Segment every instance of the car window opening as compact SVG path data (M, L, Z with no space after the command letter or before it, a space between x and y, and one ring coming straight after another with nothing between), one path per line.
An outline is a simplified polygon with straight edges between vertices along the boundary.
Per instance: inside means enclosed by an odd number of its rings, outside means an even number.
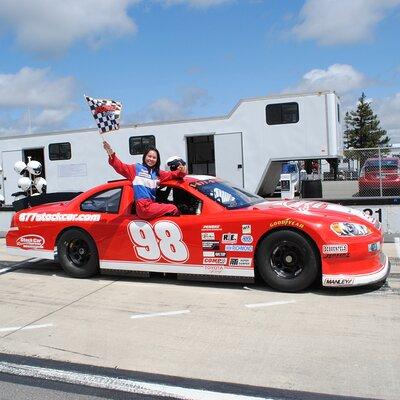
M191 185L205 195L228 209L236 209L243 208L266 201L265 199L257 195L248 192L241 188L234 187L225 182L216 180L208 180L206 181L198 181Z
M94 194L94 195L82 202L80 207L81 211L85 211L109 213L118 213L121 199L122 187L113 189Z
M197 215L201 214L202 202L194 196L184 190L180 188L175 188L167 186L162 186L157 190L156 197L156 201L160 203L175 204L182 215Z

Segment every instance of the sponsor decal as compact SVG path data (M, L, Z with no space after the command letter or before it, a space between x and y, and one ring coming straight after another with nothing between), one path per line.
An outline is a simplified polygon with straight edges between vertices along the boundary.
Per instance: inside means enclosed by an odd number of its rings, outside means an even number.
M281 204L288 208L304 213L314 210L322 210L326 209L328 210L337 211L348 214L355 215L363 219L372 223L376 223L376 219L372 217L372 209L366 209L363 211L368 212L369 216L360 210L348 207L344 207L340 205L322 202L314 201L311 202L307 201L295 201L286 201Z
M224 270L224 266L222 265L204 265L204 267L207 273L220 273Z
M202 231L218 231L222 230L222 229L220 225L205 225L202 227Z
M251 234L251 225L247 224L243 224L242 227L242 233L245 234Z
M213 257L209 257L207 258L203 258L203 264L208 265L226 265L227 263L227 258L219 258Z
M224 233L222 236L222 243L229 244L235 244L237 243L238 235L239 234L233 233Z
M350 257L350 253L341 253L337 254L323 254L323 258L326 259L335 259L346 258Z
M298 201L295 200L291 201L287 201L282 203L282 205L288 208L298 211L302 212L306 212L310 210L311 209L324 209L328 208L328 203L323 202L311 201Z
M253 250L253 246L251 245L226 245L225 247L225 251L245 252L252 252Z
M151 174L150 174L147 172L143 170L141 171L137 174L137 176L145 178L151 179Z
M339 286L350 285L354 284L354 279L350 278L325 278L323 283L324 283L325 286Z
M53 213L55 214L47 213L20 213L19 216L19 221L22 222L66 222L64 221L72 222L70 221L79 222L93 222L100 221L101 214L71 214Z
M241 242L244 243L252 243L253 241L253 237L250 235L242 235L241 238Z
M41 236L33 234L28 234L30 235L25 235L18 238L16 242L17 246L21 247L25 249L42 249L44 245L45 241L45 239Z
M213 232L202 232L201 235L202 240L206 240L204 241L211 240L215 240L215 233Z
M226 252L212 251L203 251L203 257L226 257Z
M229 266L236 267L250 267L252 262L252 258L230 258L229 261Z
M322 250L323 254L344 254L348 253L348 245L346 244L333 244L331 245L323 245L323 246Z
M217 241L204 241L203 240L202 245L203 250L219 250L220 248L220 243Z
M301 223L293 220L290 218L286 218L286 219L275 221L270 223L270 227L275 228L273 227L282 226L290 226L294 227L303 228L304 226L305 225Z
M374 224L376 224L376 220L373 216L372 218L373 210L371 209L364 209L362 212L361 210L348 207L346 207L336 204L328 204L330 205L326 208L329 210L337 211L348 214L355 215L363 219L364 220ZM378 211L379 220L380 219L381 221L381 216ZM378 223L378 227L380 228L380 226Z
M381 250L381 244L380 242L376 242L374 243L368 244L368 251L371 252L376 252Z

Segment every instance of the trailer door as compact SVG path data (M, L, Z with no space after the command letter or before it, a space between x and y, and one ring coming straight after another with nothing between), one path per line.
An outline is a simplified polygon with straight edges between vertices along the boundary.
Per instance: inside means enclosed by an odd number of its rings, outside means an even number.
M237 132L235 133L214 134L215 163L216 165L216 176L226 180L237 186L242 187L244 182L243 175L243 160L242 137L242 132Z
M5 205L11 205L14 199L10 194L20 191L17 185L17 182L20 177L14 170L14 164L18 161L22 160L22 150L15 150L13 151L3 151L2 154L3 180L3 188L5 200Z

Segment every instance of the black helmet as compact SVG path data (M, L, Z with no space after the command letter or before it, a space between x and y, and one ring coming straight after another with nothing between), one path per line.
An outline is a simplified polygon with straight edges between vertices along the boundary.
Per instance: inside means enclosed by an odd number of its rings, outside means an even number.
M166 163L167 168L171 169L169 170L171 171L175 171L180 165L185 166L186 164L186 162L181 158L177 156L173 156L169 158L168 159Z

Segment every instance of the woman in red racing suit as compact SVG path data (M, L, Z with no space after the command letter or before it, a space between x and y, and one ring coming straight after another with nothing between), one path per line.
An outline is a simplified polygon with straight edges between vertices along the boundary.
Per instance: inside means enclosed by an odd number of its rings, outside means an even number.
M177 171L166 171L160 170L160 158L159 151L153 147L148 148L143 155L142 163L130 164L126 164L120 161L111 147L108 142L104 141L103 146L109 157L108 161L115 171L131 181L134 189L134 199L136 207L136 213L138 217L143 219L148 220L165 215L179 215L180 213L175 204L164 204L156 202L156 191L158 184L168 180L183 178L186 174L186 167L182 165L178 166Z

